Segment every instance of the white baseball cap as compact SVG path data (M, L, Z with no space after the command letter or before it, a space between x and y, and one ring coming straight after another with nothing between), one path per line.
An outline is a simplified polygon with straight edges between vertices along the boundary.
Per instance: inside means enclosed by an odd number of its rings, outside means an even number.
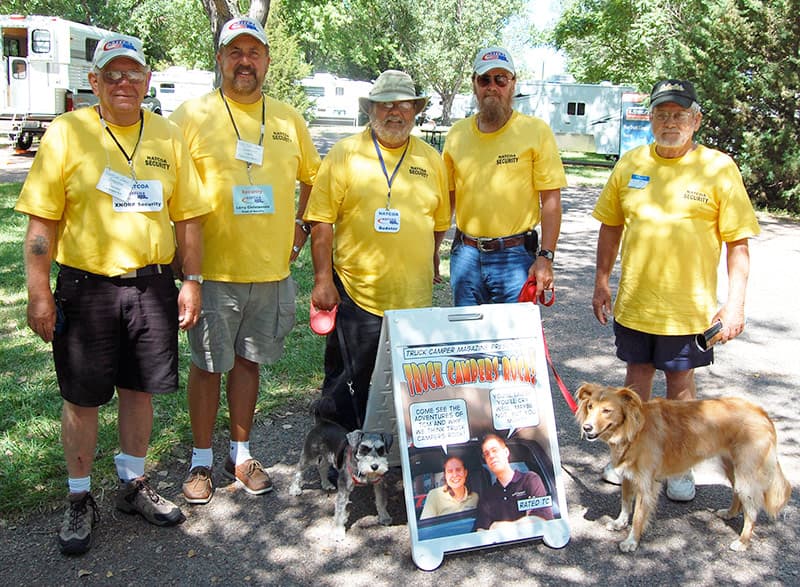
M515 70L513 60L510 54L505 48L499 47L488 47L480 51L477 55L474 62L473 70L477 75L482 75L491 70L497 68L504 69L515 76Z
M95 50L93 58L93 66L98 69L102 69L107 64L114 59L121 57L127 57L137 62L143 66L147 65L141 42L138 38L125 35L114 35L102 39L98 44Z
M268 46L268 38L261 24L257 21L249 17L243 16L239 16L227 21L222 28L219 39L219 47L226 46L236 38L242 34L246 34L251 36L263 44Z

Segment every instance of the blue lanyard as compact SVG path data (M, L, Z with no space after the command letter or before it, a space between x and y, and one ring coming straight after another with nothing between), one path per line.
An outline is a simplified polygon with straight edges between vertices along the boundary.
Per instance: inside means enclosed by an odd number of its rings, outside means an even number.
M374 130L371 130L371 135L374 146L382 168L383 173L387 181L388 188L387 197L387 210L390 206L391 194L392 185L407 152L410 142L410 136L407 140L404 150L390 178L382 155L381 150L375 135Z

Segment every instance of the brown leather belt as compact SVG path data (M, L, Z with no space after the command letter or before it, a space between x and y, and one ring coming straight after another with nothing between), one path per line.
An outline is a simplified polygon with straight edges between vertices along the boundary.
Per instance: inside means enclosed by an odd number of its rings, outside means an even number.
M524 244L525 240L525 234L506 237L486 238L476 238L468 236L462 233L462 242L467 245L477 248L480 252L490 252L497 251Z

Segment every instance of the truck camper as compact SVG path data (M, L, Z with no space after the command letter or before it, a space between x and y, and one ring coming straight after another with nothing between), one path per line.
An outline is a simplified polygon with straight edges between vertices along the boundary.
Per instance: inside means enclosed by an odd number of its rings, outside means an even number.
M40 137L55 117L69 110L96 102L87 78L95 49L101 39L114 33L104 29L69 21L58 17L44 16L0 15L0 38L2 42L2 62L0 66L0 117L6 124L10 141L19 150L28 150L35 138Z

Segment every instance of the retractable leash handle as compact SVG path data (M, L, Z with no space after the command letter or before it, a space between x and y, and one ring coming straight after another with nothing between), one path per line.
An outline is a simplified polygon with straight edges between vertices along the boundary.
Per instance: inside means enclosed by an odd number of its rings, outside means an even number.
M539 303L544 306L548 307L553 305L555 301L555 294L554 287L541 291L537 301L536 290L537 284L535 278L531 276L524 284L518 296L518 302L526 302ZM552 360L542 324L542 335L544 350L547 362L553 374L555 380L568 406L574 415L577 411L577 404L558 373L552 361ZM545 295L549 290L550 296Z

